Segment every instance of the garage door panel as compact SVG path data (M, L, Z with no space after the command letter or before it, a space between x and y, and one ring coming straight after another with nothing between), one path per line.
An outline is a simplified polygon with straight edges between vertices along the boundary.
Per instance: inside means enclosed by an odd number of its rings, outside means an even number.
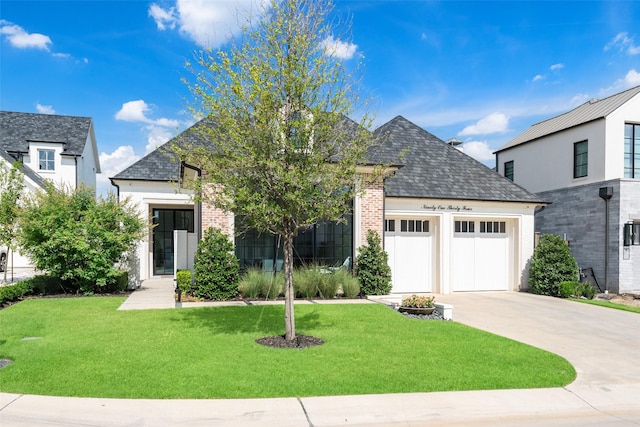
M389 256L389 262L392 272L392 292L397 293L424 292L431 292L433 284L433 240L432 233L428 232L428 228L422 228L428 221L421 219L415 219L413 224L406 224L412 220L403 220L403 230L400 229L400 220L396 220L395 230L385 232L385 248ZM416 225L420 221L420 228Z
M482 220L480 221L456 221L456 233L454 233L453 252L452 291L507 290L511 261L511 255L509 251L510 237L506 230L510 230L505 221L490 221ZM473 226L468 225L473 222Z

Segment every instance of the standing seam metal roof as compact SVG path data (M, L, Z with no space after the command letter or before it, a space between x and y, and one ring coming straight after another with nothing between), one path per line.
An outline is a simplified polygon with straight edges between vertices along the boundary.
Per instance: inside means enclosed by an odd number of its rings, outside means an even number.
M606 117L634 97L640 95L640 86L637 86L600 100L591 100L565 113L535 124L495 152L498 152L563 130Z

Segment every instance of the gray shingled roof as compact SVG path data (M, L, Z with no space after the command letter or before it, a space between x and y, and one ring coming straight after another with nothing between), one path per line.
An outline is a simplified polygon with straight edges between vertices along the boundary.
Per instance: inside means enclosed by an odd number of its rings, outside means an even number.
M515 202L543 203L542 199L509 180L501 176L494 171L401 116L398 116L375 131L376 135L382 137L389 153L401 153L404 149L403 167L398 170L395 176L386 180L386 195L392 197L415 198L426 198Z
M640 96L640 86L637 86L600 100L595 99L587 102L565 113L535 124L502 147L497 152L564 130L605 117L612 113L635 96Z
M92 124L92 119L88 117L81 117L0 111L0 147L9 153L28 153L29 141L56 142L65 143L62 155L82 155Z
M395 177L387 179L387 195L394 197L409 197L524 202L542 203L541 199L451 146L416 125L401 117L396 118L377 129L374 134L382 141L369 154L368 163L403 165L396 173ZM187 139L190 143L203 144L197 128L206 124L202 121L183 132L172 140L116 175L111 179L157 181L177 181L180 171L180 164L175 158L170 149L170 145L181 139ZM405 157L399 156L404 151Z
M192 145L207 144L199 130L202 126L206 126L210 121L203 119L182 132L160 147L148 154L138 161L109 179L152 181L160 181L164 182L173 181L179 181L181 164L177 159L176 155L171 149L172 144L180 144L185 140L185 145L194 144Z

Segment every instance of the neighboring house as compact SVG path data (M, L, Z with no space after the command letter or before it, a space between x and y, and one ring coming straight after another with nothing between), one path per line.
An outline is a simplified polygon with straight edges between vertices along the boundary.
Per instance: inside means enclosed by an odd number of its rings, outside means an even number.
M640 85L604 99L589 101L572 110L534 125L496 152L497 171L551 204L536 213L536 232L559 234L567 241L581 269L591 268L601 289L618 293L640 291Z
M300 233L294 243L295 264L318 262L331 265L351 265L357 254L357 248L365 244L367 229L374 229L384 236L385 248L389 254L393 277L393 292L444 292L480 290L517 290L524 286L523 272L533 251L533 222L535 208L545 204L539 197L526 191L465 154L402 117L397 117L375 131L385 139L374 157L386 165L404 156L400 161L403 165L384 184L370 186L361 197L356 198L345 224L322 223ZM143 217L152 217L156 225L140 246L139 257L141 279L174 273L174 230L185 230L197 239L207 226L216 226L233 237L235 225L233 216L204 205L193 203L189 193L176 193L180 177L190 170L172 157L167 144L111 178L121 197L129 197L138 204ZM243 267L256 266L271 270L282 257L282 246L276 237L248 232L235 238L236 253ZM194 132L189 128L176 138L190 138Z
M96 187L96 174L100 172L100 168L98 152L92 118L0 111L0 167L9 168L16 161L21 161L26 192L33 192L44 186L45 181L52 181L56 186L65 185L73 189L81 185ZM14 261L16 267L29 266L29 260L21 256L15 256Z

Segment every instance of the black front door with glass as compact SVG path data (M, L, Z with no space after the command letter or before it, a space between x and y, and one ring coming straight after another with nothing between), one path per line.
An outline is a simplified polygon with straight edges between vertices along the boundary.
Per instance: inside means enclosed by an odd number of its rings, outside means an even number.
M194 211L191 209L153 209L153 222L154 226L153 231L153 275L172 275L174 266L173 262L174 258L173 246L174 247L173 230L186 230L192 234L194 231Z

